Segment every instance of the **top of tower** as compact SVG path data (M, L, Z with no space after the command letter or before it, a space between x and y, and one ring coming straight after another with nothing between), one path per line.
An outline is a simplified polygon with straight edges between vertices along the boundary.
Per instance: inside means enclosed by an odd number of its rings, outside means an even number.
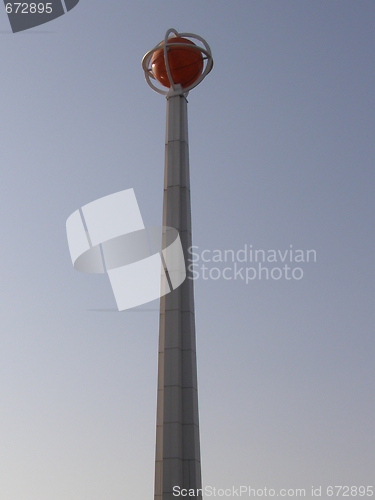
M144 56L142 62L142 66L145 73L146 81L153 90L164 95L179 94L186 94L193 88L199 84L211 70L213 65L213 61L210 48L206 41L200 36L189 33L179 33L173 29L169 29L166 33L164 40L157 45ZM153 81L158 82L162 87L154 85ZM198 41L199 45L193 42L191 39Z

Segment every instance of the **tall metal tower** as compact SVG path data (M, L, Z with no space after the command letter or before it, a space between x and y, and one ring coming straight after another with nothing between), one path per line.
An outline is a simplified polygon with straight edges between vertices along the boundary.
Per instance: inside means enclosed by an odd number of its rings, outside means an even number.
M201 488L201 472L197 380L195 325L193 284L191 273L187 270L187 278L182 285L160 299L157 414L155 480L155 489L154 500L173 500L181 489L192 489L199 494L195 498L202 499ZM167 32L163 41L145 55L142 62L146 80L153 90L165 95L167 100L163 212L163 225L178 229L186 261L188 256L187 251L192 244L187 105L187 95L190 90L199 84L212 69L213 61L210 48L203 38L189 33L179 33L171 28ZM164 90L155 85L156 81L170 90ZM195 44L192 39L200 44Z

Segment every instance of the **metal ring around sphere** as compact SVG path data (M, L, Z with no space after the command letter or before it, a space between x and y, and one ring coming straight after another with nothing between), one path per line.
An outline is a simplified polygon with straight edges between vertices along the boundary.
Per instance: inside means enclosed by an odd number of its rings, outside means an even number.
M151 88L158 93L164 95L170 95L172 88L173 94L187 95L189 91L197 86L207 75L212 70L213 64L213 60L210 47L206 41L200 36L190 33L179 33L172 28L167 31L163 41L156 45L153 49L146 53L142 60L142 67L144 71L146 81ZM180 85L174 83L169 66L169 63L167 53L169 47L177 48L179 47L186 48L186 44L182 43L168 43L171 33L173 33L175 37L185 37L194 39L200 41L204 48L197 45L189 45L189 49L192 49L198 51L206 56L203 60L206 60L206 66L196 81L189 86L184 88ZM156 80L156 79L152 72L150 65L152 57L156 50L160 50L162 47L164 51L164 60L167 74L171 87L171 89L165 91L154 85L151 79Z

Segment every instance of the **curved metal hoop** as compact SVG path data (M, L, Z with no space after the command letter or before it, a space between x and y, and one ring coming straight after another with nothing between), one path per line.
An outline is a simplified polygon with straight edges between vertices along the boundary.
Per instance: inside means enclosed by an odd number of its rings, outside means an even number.
M146 53L142 60L142 67L144 71L146 81L151 88L158 93L164 95L170 95L172 90L174 94L187 95L189 91L197 86L207 75L212 70L213 64L213 60L210 47L202 37L191 33L179 33L172 28L167 31L163 41L156 45L153 49ZM173 49L179 47L186 48L186 44L182 43L168 43L171 34L175 37L185 37L197 40L204 46L194 45L189 45L189 49L195 50L203 55L203 59L206 63L204 69L199 77L194 83L187 87L183 88L179 84L175 84L172 78L167 55L168 48L173 45ZM166 91L156 86L151 80L156 80L150 65L152 57L156 50L160 50L162 47L164 51L164 58L168 79L172 89Z

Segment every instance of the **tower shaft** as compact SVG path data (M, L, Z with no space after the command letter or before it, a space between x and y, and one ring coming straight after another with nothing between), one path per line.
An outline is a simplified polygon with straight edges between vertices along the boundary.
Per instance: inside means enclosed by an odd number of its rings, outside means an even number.
M192 274L187 268L187 278L181 286L160 299L157 416L154 500L171 500L177 497L173 495L173 487L197 490L201 488L201 475L198 406L196 352L194 302ZM187 101L183 95L169 95L167 99L167 109L163 211L163 226L171 226L179 231L186 262L188 258L188 250L192 244L189 161L187 111ZM200 494L197 499L203 499Z

